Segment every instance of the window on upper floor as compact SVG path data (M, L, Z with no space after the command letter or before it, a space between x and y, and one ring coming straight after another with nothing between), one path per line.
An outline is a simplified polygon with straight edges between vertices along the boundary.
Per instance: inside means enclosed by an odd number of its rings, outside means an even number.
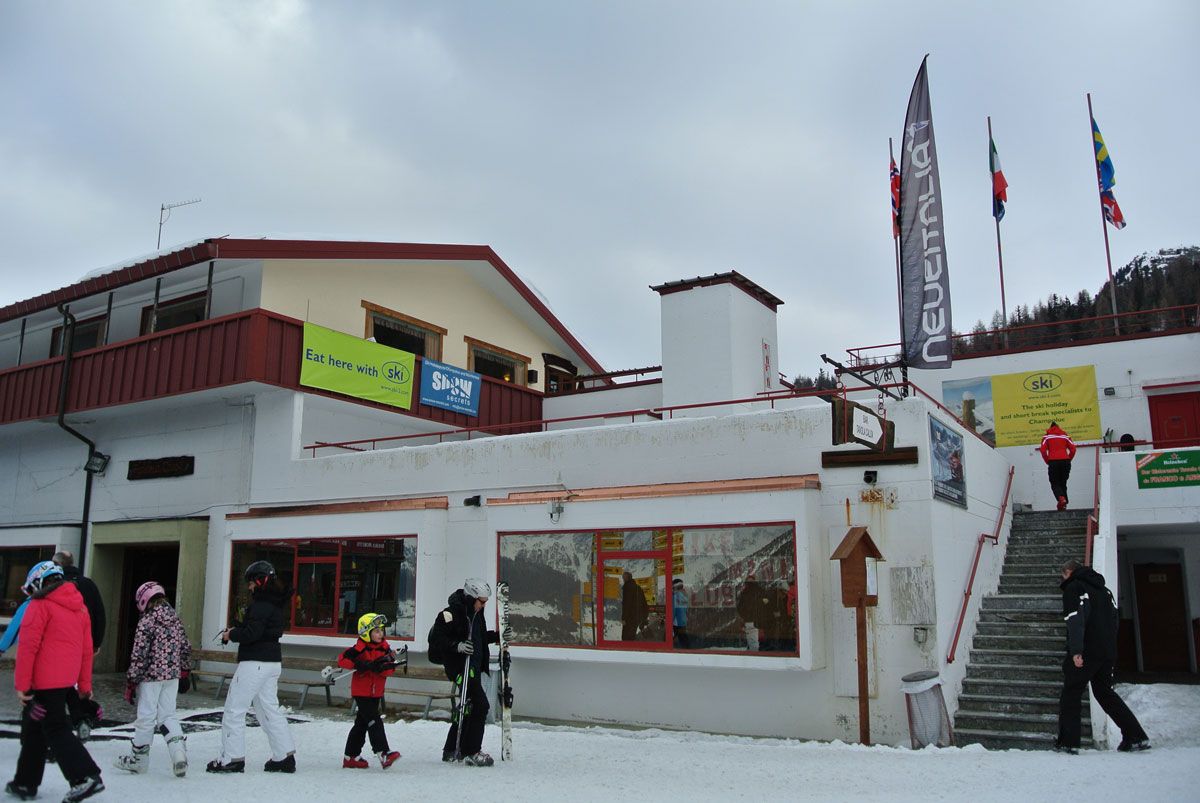
M156 314L153 304L142 308L140 331L142 335L159 332L205 320L207 300L205 291L195 294L167 300L160 300Z
M383 614L387 619L386 634L390 638L411 639L415 637L415 602L417 555L417 539L415 535L361 538L317 538L313 539L234 542L230 575L230 619L240 621L250 600L243 574L247 566L257 560L267 560L273 565L279 578L294 590L287 632L327 635L355 634L359 617L367 613Z
M442 341L448 330L439 326L388 308L363 300L361 303L366 312L365 338L374 338L376 342L420 356L440 361L442 357Z
M88 349L95 348L104 344L107 327L107 318L103 316L98 316L89 319L77 321L75 327L73 352L78 352ZM63 326L58 326L53 329L51 338L50 357L60 356L64 353Z
M506 382L521 386L526 386L530 358L509 350L469 337L464 337L468 353L468 370Z
M556 395L569 392L575 389L575 379L578 373L577 367L570 361L553 354L543 353L545 367L544 384L544 391L546 395Z

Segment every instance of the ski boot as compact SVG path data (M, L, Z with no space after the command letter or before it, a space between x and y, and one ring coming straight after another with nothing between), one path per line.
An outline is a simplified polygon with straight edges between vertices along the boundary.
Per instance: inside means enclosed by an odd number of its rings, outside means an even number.
M370 767L370 763L360 756L354 757L344 756L342 768L347 769L365 769Z
M386 751L377 754L383 769L387 769L399 759L402 755L397 751Z
M70 789L63 799L63 803L74 803L91 797L103 791L105 787L99 776L85 778L79 782L72 785Z
M480 767L489 767L494 765L494 760L490 755L481 751L480 752L467 756L462 759L462 763L467 766Z
M289 754L284 759L277 761L272 759L267 761L264 766L264 772L293 773L296 771L296 764L294 754Z
M245 769L245 759L239 759L232 760L223 763L220 759L214 759L207 764L206 771L212 773L243 773Z
M21 800L32 800L37 797L37 788L17 784L15 781L11 781L5 785L5 791L8 795Z
M150 745L141 746L131 745L132 749L130 754L120 756L113 761L113 767L135 774L143 774L148 771L149 761Z
M183 735L167 738L167 745L172 764L172 768L173 772L176 777L184 777L187 771L188 765L186 753L185 738Z

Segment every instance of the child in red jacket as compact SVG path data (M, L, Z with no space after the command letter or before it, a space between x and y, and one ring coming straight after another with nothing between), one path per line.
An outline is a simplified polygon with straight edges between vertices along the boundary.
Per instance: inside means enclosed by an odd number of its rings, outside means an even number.
M355 721L348 735L344 755L343 768L367 768L370 764L359 755L367 736L384 769L390 767L401 755L389 747L379 709L387 677L395 672L396 657L385 639L383 629L388 624L385 616L369 612L359 618L358 625L359 639L339 656L338 665L346 669L354 669L351 692L358 709Z

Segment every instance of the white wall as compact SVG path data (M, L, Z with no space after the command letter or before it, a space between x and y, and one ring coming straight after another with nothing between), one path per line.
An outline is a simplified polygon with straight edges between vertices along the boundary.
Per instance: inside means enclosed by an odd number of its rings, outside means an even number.
M600 415L613 412L656 408L662 406L662 381L631 387L618 387L588 392L545 397L543 401L543 419L551 419L590 415ZM575 422L565 422L549 425L551 429L561 429L598 426L607 423L626 423L630 418L606 419L597 417ZM649 420L643 417L638 420Z

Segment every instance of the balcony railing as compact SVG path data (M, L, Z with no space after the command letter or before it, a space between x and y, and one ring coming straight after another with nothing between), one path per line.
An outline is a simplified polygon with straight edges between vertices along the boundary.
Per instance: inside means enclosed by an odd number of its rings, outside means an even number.
M66 411L75 412L131 403L243 383L256 382L343 399L389 411L403 413L398 409L299 386L303 325L301 321L260 309L253 309L74 354ZM502 426L506 432L530 431L529 427L508 428L513 422L536 421L542 416L542 394L483 376L478 418L415 403L406 414L456 427ZM56 417L64 358L58 357L0 371L0 424ZM418 356L413 386L419 387L422 363Z
M952 336L953 354L956 360L1015 352L1040 350L1200 331L1200 306L1192 305L1131 312L1082 319L1048 322ZM847 349L849 368L865 369L897 362L900 356L900 343Z

